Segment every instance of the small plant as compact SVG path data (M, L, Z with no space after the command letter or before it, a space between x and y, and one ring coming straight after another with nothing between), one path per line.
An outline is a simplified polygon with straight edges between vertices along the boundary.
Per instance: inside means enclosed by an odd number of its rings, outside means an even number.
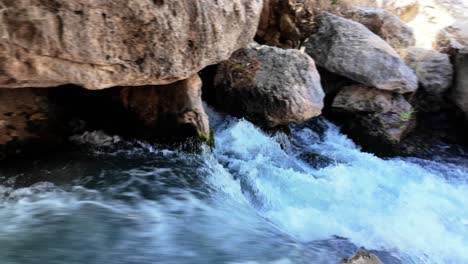
M331 4L332 6L336 6L338 4L338 0L331 0Z
M400 120L407 122L410 121L415 112L416 111L413 110L406 112L399 115Z

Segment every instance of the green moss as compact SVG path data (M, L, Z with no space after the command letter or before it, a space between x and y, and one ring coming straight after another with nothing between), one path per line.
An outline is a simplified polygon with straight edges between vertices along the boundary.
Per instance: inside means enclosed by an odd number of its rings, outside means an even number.
M213 129L210 129L210 131L209 135L207 135L204 133L200 132L197 137L197 141L201 142L199 143L204 143L208 145L212 151L215 147L215 133Z

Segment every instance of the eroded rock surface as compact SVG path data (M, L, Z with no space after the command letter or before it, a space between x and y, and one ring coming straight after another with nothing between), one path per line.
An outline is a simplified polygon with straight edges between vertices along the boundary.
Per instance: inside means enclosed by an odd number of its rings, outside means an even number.
M354 21L336 16L329 13L322 13L318 32L310 37L309 41L305 43L307 53L311 55L315 60L318 65L334 73L348 78L360 83L383 90L387 90L401 93L414 92L418 86L417 78L413 71L407 66L404 63L396 51L383 40L361 24Z
M197 74L187 79L172 84L160 86L129 87L123 88L120 92L120 96L123 106L135 116L147 128L154 131L154 136L172 137L176 136L181 137L194 137L198 136L203 138L208 139L210 135L210 131L208 118L204 110L201 98L201 89L202 83Z
M324 92L320 83L320 77L315 67L314 61L307 55L297 50L285 50L273 47L254 45L238 51L227 61L219 65L215 79L215 87L211 92L215 93L215 103L216 107L236 116L245 117L261 126L272 127L303 122L320 114L323 107Z
M7 157L23 154L23 151L28 151L27 146L43 144L38 148L43 148L50 149L52 146L45 147L48 143L58 141L55 136L53 127L54 123L47 90L33 89L23 89L19 90L5 89L0 89L0 160Z
M228 59L232 52L247 45L254 37L260 16L263 0L230 0L204 1L182 0L178 1L154 0L59 0L52 1L42 0L1 0L0 5L0 87L48 87L66 84L73 84L92 89L99 89L120 86L162 85L188 78L206 66Z
M433 50L429 50L418 48L412 48L406 51L405 61L408 66L414 70L422 87L430 94L441 94L448 90L448 88L452 85L453 79L453 68L448 55Z
M316 25L315 20L321 11L340 12L341 9L346 9L347 5L340 1L335 2L327 0L265 0L262 14L256 38L256 41L262 44L286 48L298 48L306 38L310 36L316 29Z

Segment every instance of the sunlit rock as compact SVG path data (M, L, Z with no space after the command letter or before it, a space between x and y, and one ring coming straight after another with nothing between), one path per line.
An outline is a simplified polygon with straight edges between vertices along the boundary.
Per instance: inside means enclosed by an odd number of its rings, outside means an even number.
M126 0L59 0L53 1L31 0L9 0L0 2L0 87L47 87L72 84L91 89L98 89L121 86L163 85L188 78L206 66L228 59L232 52L249 44L256 32L263 1L259 0L229 0L207 1L180 0L176 1Z
M417 78L413 71L405 64L395 50L383 40L361 24L354 21L336 16L329 13L322 13L318 32L310 37L310 38L305 44L306 48L306 52L314 58L318 66L322 67L333 73L346 77L360 83L383 90L387 90L402 93L413 92L418 88Z
M396 16L382 9L364 8L354 8L346 13L346 17L358 22L365 26L375 34L379 36L397 51L400 53L404 50L415 45L415 40L413 30Z

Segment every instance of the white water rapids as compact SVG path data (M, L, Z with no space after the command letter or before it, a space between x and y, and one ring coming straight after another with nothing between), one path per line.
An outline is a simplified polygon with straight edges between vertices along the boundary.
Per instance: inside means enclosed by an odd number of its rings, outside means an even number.
M436 263L459 264L468 263L468 159L459 156L441 159L436 152L431 160L412 158L381 159L361 151L331 123L320 121L310 125L292 127L291 136L279 133L271 137L247 121L226 118L212 113L212 122L215 126L217 146L213 153L207 150L201 156L166 150L142 143L127 142L95 132L74 139L91 146L88 150L41 159L17 168L0 168L3 184L0 189L0 264L79 264L222 263L336 263L362 249L366 249L380 256L384 263ZM29 177L38 183L21 185L21 179Z

